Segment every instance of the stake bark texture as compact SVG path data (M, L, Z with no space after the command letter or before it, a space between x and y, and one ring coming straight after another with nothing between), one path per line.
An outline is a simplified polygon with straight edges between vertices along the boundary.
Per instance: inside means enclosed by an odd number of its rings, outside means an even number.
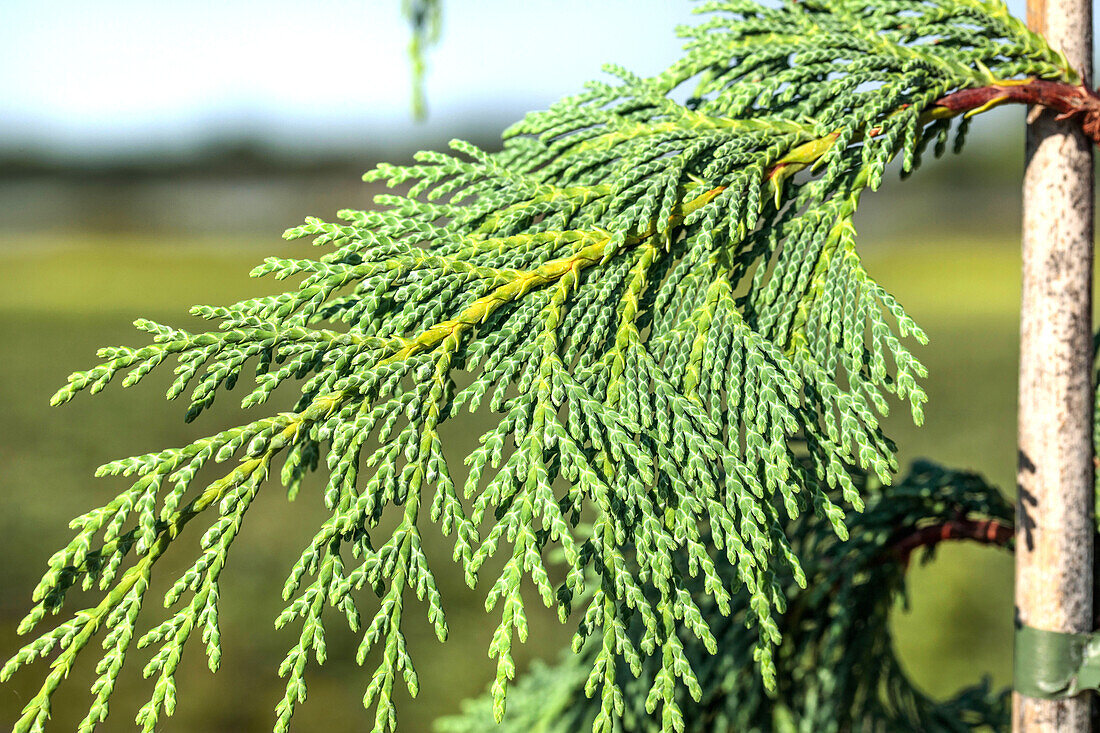
M1056 111L1036 106L1028 114L1027 161L1024 183L1023 242L1023 273L1019 396L1016 603L1017 622L1041 629L1078 633L1092 630L1093 502L1091 295L1093 224L1093 184L1091 143L1073 121L1057 119ZM1028 24L1064 52L1072 66L1079 70L1087 87L1092 82L1091 0L1029 0ZM1066 700L1040 700L1016 694L1014 701L1014 730L1018 733L1045 731L1082 732L1090 730L1090 693Z

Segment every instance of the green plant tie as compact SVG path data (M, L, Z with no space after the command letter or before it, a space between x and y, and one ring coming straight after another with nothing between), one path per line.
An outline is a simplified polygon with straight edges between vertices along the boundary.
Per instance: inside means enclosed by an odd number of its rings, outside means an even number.
M1014 689L1021 694L1038 699L1063 699L1072 697L1083 691L1100 689L1100 632L1084 633L1069 633L1044 630L1024 625L1016 628L1014 660Z

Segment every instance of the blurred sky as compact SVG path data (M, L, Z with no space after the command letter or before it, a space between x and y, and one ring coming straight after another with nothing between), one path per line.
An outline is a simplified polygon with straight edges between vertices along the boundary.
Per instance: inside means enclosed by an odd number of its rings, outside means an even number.
M677 57L680 45L673 26L694 21L689 0L445 0L442 44L430 51L427 89L431 115L421 127L411 122L409 70L406 51L410 32L397 0L219 0L98 0L0 0L0 147L63 157L108 157L187 150L220 138L255 138L301 152L404 138L437 139L459 120L483 119L496 128L578 89L585 80L598 77L600 65L612 60L642 74L656 72ZM1024 0L1012 0L1009 7L1021 15Z
M426 127L416 127L410 117L410 74L406 51L410 32L397 0L321 0L314 2L279 0L162 1L154 0L0 0L0 146L61 155L113 156L122 153L188 147L219 136L258 137L302 149L353 144L364 135L438 137L456 119L483 115L501 125L577 90L585 80L598 77L600 65L611 60L644 74L658 71L676 57L680 45L673 26L693 20L690 2L675 0L524 0L445 0L442 43L430 51L427 83L430 117Z

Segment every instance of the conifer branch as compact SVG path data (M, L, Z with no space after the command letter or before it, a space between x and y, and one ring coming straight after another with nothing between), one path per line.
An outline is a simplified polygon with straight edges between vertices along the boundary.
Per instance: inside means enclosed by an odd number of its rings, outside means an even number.
M73 521L74 541L52 557L21 632L64 608L66 593L77 581L106 593L101 605L74 614L15 653L0 677L57 652L55 667L15 730L41 730L58 682L98 630L107 631L85 732L103 721L156 561L196 516L209 519L197 559L165 595L170 616L139 638L139 646L160 645L145 672L157 680L138 721L148 732L175 706L174 673L187 640L199 630L212 669L219 663L219 579L233 541L275 461L290 499L298 495L305 475L320 467L327 516L288 574L278 628L294 623L299 631L278 673L287 679L274 729L287 730L296 705L305 700L308 659L325 662L325 619L335 610L361 638L358 661L382 650L363 695L377 733L395 729L394 686L419 687L403 632L417 607L442 641L449 633L442 597L422 545L432 524L453 543L453 558L469 585L477 587L489 559L502 554L503 570L486 584L486 607L500 618L488 653L497 661L491 712L501 720L515 667L511 645L526 638L529 590L577 629L574 647L588 650L585 692L598 698L593 728L608 731L624 716L628 699L643 699L663 732L684 729L686 701L704 694L708 661L687 653L692 644L714 651L724 623L736 628L739 665L755 690L779 690L787 608L807 584L815 549L799 539L803 521L843 542L868 498L862 475L889 484L898 463L878 420L900 402L921 422L925 369L907 345L927 338L898 302L868 274L856 250L853 218L862 194L878 187L891 160L912 172L929 144L942 153L954 124L960 146L972 113L1033 94L1088 122L1094 115L1065 59L993 0L811 0L772 8L735 0L702 4L707 20L689 29L683 58L651 79L611 67L616 83L600 83L514 125L498 154L456 140L452 153L423 152L411 166L382 165L365 176L394 190L376 198L377 211L340 211L341 224L312 219L286 233L327 249L312 259L268 259L251 274L298 281L284 293L191 311L217 326L199 334L139 319L151 344L101 349L99 365L71 376L52 402L100 391L117 376L129 387L169 360L177 362L169 400L191 389L186 419L193 420L255 367L242 409L261 407L287 381L300 386L296 405L183 446L109 463L98 473L137 477L117 498ZM466 456L445 445L438 427L465 411L492 415L494 424ZM237 460L237 468L205 487L195 478L204 465Z
M785 527L805 561L806 588L785 577L790 603L779 619L783 640L776 653L777 675L774 691L767 690L756 676L745 674L744 663L752 642L740 620L749 603L744 589L733 596L730 610L719 609L696 582L690 588L700 600L700 612L715 636L715 652L682 630L684 654L699 671L700 694L692 700L683 689L676 691L686 733L706 733L717 730L759 733L786 730L841 731L924 731L928 733L1005 730L1009 720L1009 691L993 691L987 679L940 701L927 696L905 674L894 647L890 617L906 594L905 577L910 553L923 546L930 550L941 541L976 540L1006 549L1011 541L1013 507L978 475L920 461L894 486L877 487L874 478L859 474L851 476L868 500L864 514L848 518L849 538L840 542L824 520L808 514ZM564 733L597 728L601 702L587 699L583 683L597 648L591 643L578 654L564 654L554 666L536 663L516 684L502 725L493 726L487 697L465 702L461 714L439 720L437 733L525 732ZM663 730L661 722L646 714L645 694L658 672L658 661L646 659L635 680L625 668L618 673L627 678L619 720L622 730L645 733ZM642 633L636 621L627 631L632 639Z

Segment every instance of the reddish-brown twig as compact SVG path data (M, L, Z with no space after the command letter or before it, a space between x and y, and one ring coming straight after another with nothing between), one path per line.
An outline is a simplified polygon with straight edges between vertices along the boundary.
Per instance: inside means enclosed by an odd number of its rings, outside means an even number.
M944 109L949 117L1005 103L1015 103L1041 105L1058 112L1060 119L1075 119L1086 135L1096 143L1100 143L1100 96L1095 92L1081 85L1035 79L956 91L943 97L935 102L933 109Z
M922 547L933 547L942 541L955 540L969 540L985 544L1007 546L1013 538L1014 532L1012 527L994 519L974 520L960 518L911 530L901 534L896 541L890 543L890 549L899 562L907 565L912 552Z

